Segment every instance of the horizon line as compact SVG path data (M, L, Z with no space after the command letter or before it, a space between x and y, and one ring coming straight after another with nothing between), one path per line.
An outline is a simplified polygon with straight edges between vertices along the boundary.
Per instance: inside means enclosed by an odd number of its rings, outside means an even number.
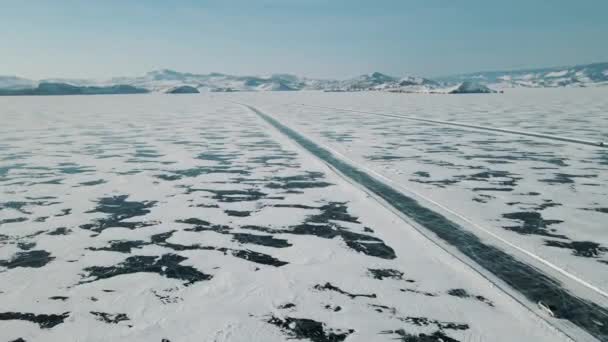
M570 68L603 64L608 64L608 61L595 61L588 63L581 63L566 65L540 66L537 67L533 66L528 67L486 70L481 70L466 72L451 73L446 75L429 77L418 74L408 74L395 76L392 74L376 70L365 73L360 73L348 78L344 78L312 77L296 73L284 72L275 72L268 74L257 74L251 73L241 74L221 72L217 71L203 72L178 71L175 69L163 67L151 70L135 76L113 76L100 78L98 77L72 77L64 76L36 78L23 77L16 74L0 74L0 77L12 77L32 81L61 80L111 80L116 78L139 77L155 72L162 71L167 71L182 74L188 74L196 76L208 76L214 74L239 77L269 77L277 75L288 75L303 78L321 80L347 80L356 77L378 73L392 77L420 77L428 79L440 79L474 74L479 73L524 72L528 71L552 69L563 68Z

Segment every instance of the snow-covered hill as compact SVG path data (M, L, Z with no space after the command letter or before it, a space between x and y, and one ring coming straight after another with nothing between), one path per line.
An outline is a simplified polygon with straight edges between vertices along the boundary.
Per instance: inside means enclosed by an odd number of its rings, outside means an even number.
M219 73L197 74L164 69L149 72L141 76L133 77L116 77L104 80L78 79L49 79L37 81L11 76L0 76L0 89L32 89L37 87L39 83L62 83L81 87L126 85L155 92L166 92L177 87L193 87L200 91L223 92L246 91L287 91L310 90L339 91L383 91L403 93L449 93L457 87L464 85L473 85L481 90L480 85L495 89L514 87L579 87L601 85L608 85L608 62L569 67L563 67L509 71L480 72L433 79L434 80L416 76L396 77L378 72L367 74L344 80L306 78L288 74L274 74L267 76L242 76Z
M512 87L532 87L536 88L545 87L580 87L602 85L608 85L608 63L596 63L594 64L581 65L566 67L560 67L505 71L478 72L441 78L440 81L453 83L467 81L475 81L495 87L505 88Z
M489 88L482 84L476 82L470 81L466 81L461 83L457 86L447 92L453 94L468 94L479 93L483 94L490 93L496 93L497 91Z
M167 89L178 86L190 86L195 87L202 91L284 91L310 89L323 89L324 85L323 80L311 80L287 74L276 74L268 76L238 76L219 73L200 74L184 73L164 69L150 72L141 77L127 78L129 77L113 78L107 82L126 84L149 89L153 91L164 91Z
M40 82L36 87L24 88L0 89L0 96L24 96L59 95L102 95L125 94L141 94L150 92L147 89L123 84L119 84L103 86L90 86L76 85L65 83L60 83L48 82Z
M440 84L434 81L420 77L410 76L402 78L391 76L378 72L366 74L350 79L332 84L330 88L323 89L329 91L380 91L403 92L429 92L440 87Z
M0 89L15 89L32 88L36 86L37 82L27 79L14 76L0 76Z

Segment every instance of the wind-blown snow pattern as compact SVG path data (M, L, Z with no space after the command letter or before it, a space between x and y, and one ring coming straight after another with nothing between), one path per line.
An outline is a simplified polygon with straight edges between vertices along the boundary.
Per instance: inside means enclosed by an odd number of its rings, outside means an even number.
M563 341L586 334L575 330L562 332L549 324L552 318L522 306L518 299L507 295L486 278L418 232L411 225L363 192L246 108L226 101L235 97L210 94L197 96L106 96L1 98L0 114L4 123L0 130L0 341L283 341L287 340L330 341Z

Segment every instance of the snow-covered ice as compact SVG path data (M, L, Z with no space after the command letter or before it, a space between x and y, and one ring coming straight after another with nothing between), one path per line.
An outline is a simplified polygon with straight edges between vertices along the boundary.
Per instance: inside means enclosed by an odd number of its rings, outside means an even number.
M327 96L310 93L306 96L283 97L280 104L266 99L256 102L295 128L355 161L372 169L407 188L417 192L466 217L503 238L578 276L604 291L608 291L608 236L605 229L608 188L608 148L585 146L546 139L453 127L301 105L308 104L365 110L380 113L400 113L423 118L462 122L500 128L508 128L601 141L605 141L608 126L606 89L585 90L563 89L548 91L531 90L490 97L475 96L463 98L385 95L380 99L373 94Z
M550 315L523 305L484 276L417 231L410 224L341 176L244 107L227 101L233 100L259 106L303 133L404 186L420 192L499 234L604 288L606 278L606 235L601 226L606 204L606 151L528 138L491 134L294 105L300 103L401 112L407 107L422 113L427 105L430 117L475 122L496 114L501 124L525 119L474 96L463 100L434 95L409 102L412 96L388 94L302 94L227 94L0 98L0 253L0 340L51 341L283 341L289 339L327 341L557 341L569 339L553 326ZM602 120L572 117L570 128L588 119L595 123L580 135L602 137ZM590 240L599 245L579 251L571 243ZM524 129L541 127L538 116L519 127ZM464 109L477 99L481 104L467 116ZM523 104L520 114L536 110ZM552 133L568 129L559 125ZM489 102L506 100L491 96Z

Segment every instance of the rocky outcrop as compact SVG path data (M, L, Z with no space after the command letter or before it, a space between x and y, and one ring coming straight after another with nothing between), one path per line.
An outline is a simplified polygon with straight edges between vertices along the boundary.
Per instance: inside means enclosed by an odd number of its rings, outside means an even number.
M196 87L184 85L183 86L179 86L168 89L165 93L170 94L191 94L200 93L198 89Z

